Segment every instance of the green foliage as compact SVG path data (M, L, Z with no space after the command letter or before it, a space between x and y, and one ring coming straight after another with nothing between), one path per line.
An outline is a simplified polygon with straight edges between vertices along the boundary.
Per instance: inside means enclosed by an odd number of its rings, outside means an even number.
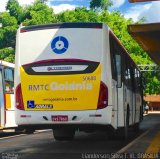
M0 13L0 22L2 25L2 27L12 26L16 26L17 25L17 21L15 17L10 15L8 12L4 12Z
M16 26L8 26L4 28L3 31L4 38L3 39L3 44L2 42L3 46L8 47L13 47L14 49L15 45L15 41L17 28Z
M0 28L0 48L7 47L15 47L15 36L17 29L17 21L15 17L14 16L10 16L10 14L6 12L4 12L0 14L0 23L2 24L2 28Z
M2 28L0 28L0 59L5 60L9 62L14 62L14 54L15 50L14 52L15 44L15 38L18 25L16 24L18 23L16 18L13 16L12 16L7 12L2 12L4 13L0 13L0 23L2 24Z
M110 0L91 0L90 3L90 8L94 10L98 10L99 9L103 10L107 10L109 6L110 7L112 5L112 1Z
M69 10L58 14L56 20L57 18L57 22L98 22L99 20L98 14L95 12L91 10L89 10L85 7L81 8L76 8L75 10L69 11Z
M48 1L49 0L36 0L36 3L44 3Z
M19 24L20 24L23 18L24 14L23 13L23 9L19 4L17 0L9 0L6 7L6 11L7 9L12 17L13 15L17 20Z
M3 61L14 62L14 57L15 55L14 54L15 50L11 47L6 48L0 49L0 59L5 60Z
M54 18L53 9L49 8L46 4L40 3L39 0L37 1L32 5L25 9L27 9L26 16L26 18L23 23L24 25L28 25L43 24L51 23L55 21Z
M145 93L148 94L160 94L160 79L159 81L160 77L160 73L158 72L145 72L144 75L145 78L144 79Z
M101 0L101 9L103 10L107 10L108 8L109 7L113 5L112 1L110 0Z

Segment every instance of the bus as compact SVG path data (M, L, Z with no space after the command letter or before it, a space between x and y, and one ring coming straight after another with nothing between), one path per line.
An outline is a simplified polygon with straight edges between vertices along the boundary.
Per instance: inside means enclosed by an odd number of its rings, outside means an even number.
M84 131L88 132L96 130L103 130L108 131L115 130L122 130L124 136L128 137L128 130L129 126L135 126L137 129L142 117L142 76L140 71L118 39L107 25L103 23L57 23L55 24L38 25L28 26L21 26L17 32L16 45L15 79L16 111L16 122L19 127L26 128L31 130L36 129L53 129L53 135L56 140L69 140L73 139L75 135L75 131Z
M14 105L15 101L14 94L14 64L4 61L0 60L0 130L8 129L9 128L13 128L17 127L17 126L15 122L15 109Z

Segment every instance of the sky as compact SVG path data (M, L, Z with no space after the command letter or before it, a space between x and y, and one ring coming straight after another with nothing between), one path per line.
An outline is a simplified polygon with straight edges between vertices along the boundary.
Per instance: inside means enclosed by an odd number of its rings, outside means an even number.
M117 10L121 12L125 17L126 18L132 18L135 22L143 17L144 17L147 23L149 23L160 22L160 1L154 2L149 2L133 3L129 3L128 0L112 0L113 4L113 6L109 8L109 11L112 12L113 10ZM84 6L89 7L90 0L48 0L47 5L53 8L55 13L58 13L67 10L72 10L76 7L79 6ZM3 12L5 9L6 4L8 0L0 0L0 12ZM26 5L30 4L34 2L34 0L18 0L21 6L22 5Z

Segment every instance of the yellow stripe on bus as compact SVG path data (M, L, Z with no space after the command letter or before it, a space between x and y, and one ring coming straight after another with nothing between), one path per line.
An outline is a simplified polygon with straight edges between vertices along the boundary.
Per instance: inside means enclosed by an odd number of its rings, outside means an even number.
M25 108L25 110L33 110L31 111L38 110L44 111L49 110L49 111L53 110L55 111L66 110L96 110L98 101L100 87L101 75L101 63L94 72L85 74L62 75L49 75L51 76L43 75L28 75L25 71L23 67L20 68L21 81L23 100ZM32 105L37 105L37 107L32 108L27 105L31 103L35 103ZM50 106L52 106L46 109L45 105Z
M6 97L6 108L7 110L11 108L11 94L7 94L5 95Z
M5 127L0 126L0 130L4 128Z

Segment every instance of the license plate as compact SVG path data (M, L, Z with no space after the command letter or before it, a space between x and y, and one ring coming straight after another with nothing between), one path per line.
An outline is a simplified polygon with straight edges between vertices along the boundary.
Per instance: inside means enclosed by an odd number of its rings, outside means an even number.
M68 121L68 116L66 115L60 115L56 116L52 116L52 121L57 122L64 122Z

